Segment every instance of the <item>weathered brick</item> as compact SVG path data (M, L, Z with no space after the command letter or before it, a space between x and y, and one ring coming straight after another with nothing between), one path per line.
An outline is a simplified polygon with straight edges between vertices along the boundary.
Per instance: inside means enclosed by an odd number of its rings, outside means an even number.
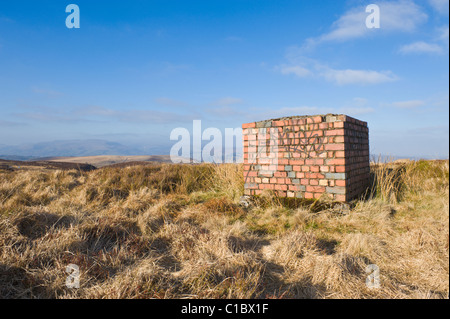
M326 192L332 194L346 194L346 190L345 187L342 187L337 186L333 187L326 187Z
M329 179L333 179L335 180L340 179L344 179L346 178L346 174L344 173L326 173L325 176L325 178Z

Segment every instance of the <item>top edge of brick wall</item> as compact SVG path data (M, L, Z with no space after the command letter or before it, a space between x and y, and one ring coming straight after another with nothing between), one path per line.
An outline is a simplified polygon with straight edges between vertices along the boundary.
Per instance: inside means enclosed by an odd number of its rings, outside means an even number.
M290 125L284 121L295 121L294 125L322 123L341 122L348 122L359 125L363 126L367 126L367 122L361 121L346 115L342 114L327 114L325 115L316 115L296 116L286 117L255 122L242 124L242 128L253 128L258 127L262 128L266 127Z

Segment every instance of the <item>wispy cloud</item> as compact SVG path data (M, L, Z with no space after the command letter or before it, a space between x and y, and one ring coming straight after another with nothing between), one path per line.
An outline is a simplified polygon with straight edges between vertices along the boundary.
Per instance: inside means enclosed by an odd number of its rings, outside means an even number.
M75 123L91 121L87 118L83 118L67 112L54 112L46 113L38 111L34 112L22 112L13 114L15 117L26 120L30 120L33 122L45 122L66 123Z
M441 46L436 44L424 42L425 41L419 41L400 47L399 52L399 53L406 54L411 54L413 53L420 54L424 53L429 54L442 54L443 50Z
M339 70L328 68L320 74L327 80L334 83L338 85L344 85L353 84L366 85L377 84L396 81L397 77L390 71L386 71L360 70L349 69Z
M185 102L181 101L165 97L161 97L154 100L159 105L167 106L172 107L183 107L189 105Z
M224 97L212 102L211 105L226 106L239 104L243 103L243 100L239 98L229 97Z
M347 107L339 109L339 113L341 113L352 116L356 116L360 115L367 114L375 112L375 109L371 107Z
M152 124L157 124L178 123L190 121L199 117L197 113L192 111L188 114L184 114L172 112L168 112L150 109L140 109L118 110L111 109L100 106L91 106L77 109L65 110L55 110L51 112L45 112L39 111L15 113L14 115L19 118L40 122L76 123L85 122L95 122L100 123L117 122L121 123Z
M418 41L408 44L403 45L399 48L398 53L403 54L427 54L440 55L444 53L448 50L449 42L449 26L447 25L437 28L432 34L427 41Z
M449 26L447 25L445 26L443 26L438 29L438 35L436 38L436 40L441 42L446 45L447 49L449 45Z
M244 115L245 115L245 113L230 106L220 106L222 107L212 108L208 108L206 111L207 113L220 118L227 117L227 118L234 117L240 117Z
M430 5L438 12L441 14L446 15L448 15L449 11L449 0L429 0Z
M298 65L283 65L279 67L279 71L283 74L286 75L293 74L300 78L305 77L312 75L312 72L306 68Z
M392 103L391 105L397 108L408 109L418 108L423 106L426 105L426 102L421 100L410 100L408 101L401 101Z
M84 108L77 113L82 113L85 115L96 116L106 120L115 120L120 122L133 123L146 123L150 124L155 123L163 124L177 122L184 122L193 120L195 117L193 113L188 114L184 114L148 109L115 110L97 106L93 106L88 108Z
M0 127L13 127L25 125L24 123L17 122L4 120L0 120Z
M192 69L192 66L187 64L176 64L168 62L164 62L166 63L163 63L163 67L161 73L162 75L167 76L181 72L184 72Z
M32 87L32 92L37 94L42 95L49 97L58 97L63 95L64 94L60 92L55 90L42 88L38 87Z
M357 84L358 85L371 85L395 81L399 78L392 72L388 71L362 70L358 69L336 69L328 66L315 60L300 56L296 56L292 54L292 47L288 58L291 62L291 64L285 64L275 67L275 70L284 75L294 75L300 78L312 77L321 78L340 86L345 85Z
M416 30L418 26L426 21L428 17L426 13L417 5L413 1L407 0L402 0L398 1L384 1L375 3L380 7L380 11L381 29L368 29L365 24L368 13L365 12L365 6L359 6L351 9L345 13L337 20L332 25L330 31L317 37L307 39L302 48L304 50L312 49L321 43L328 42L340 42L365 37L375 33L407 32L411 32Z

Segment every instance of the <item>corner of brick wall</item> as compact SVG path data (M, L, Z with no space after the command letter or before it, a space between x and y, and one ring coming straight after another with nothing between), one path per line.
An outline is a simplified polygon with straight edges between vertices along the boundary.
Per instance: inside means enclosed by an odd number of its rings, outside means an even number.
M312 199L327 196L336 201L347 202L359 196L368 188L370 170L369 163L369 132L367 123L345 115L330 115L326 115L294 117L243 124L243 146L245 189L245 195L260 195L266 190L271 190L281 197L291 197Z

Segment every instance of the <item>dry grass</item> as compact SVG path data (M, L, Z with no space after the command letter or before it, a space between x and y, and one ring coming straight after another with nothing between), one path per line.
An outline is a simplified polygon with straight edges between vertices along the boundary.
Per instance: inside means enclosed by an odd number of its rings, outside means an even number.
M162 164L121 168L104 168L90 172L68 171L0 171L0 298L449 298L449 162L380 163L372 165L374 182L366 197L353 203L351 211L346 213L327 205L293 207L267 193L248 209L239 206L239 198L243 192L242 166L237 165L174 165ZM366 287L366 266L374 263L380 268L381 286L378 290ZM65 287L67 264L79 265L81 273L79 290Z

